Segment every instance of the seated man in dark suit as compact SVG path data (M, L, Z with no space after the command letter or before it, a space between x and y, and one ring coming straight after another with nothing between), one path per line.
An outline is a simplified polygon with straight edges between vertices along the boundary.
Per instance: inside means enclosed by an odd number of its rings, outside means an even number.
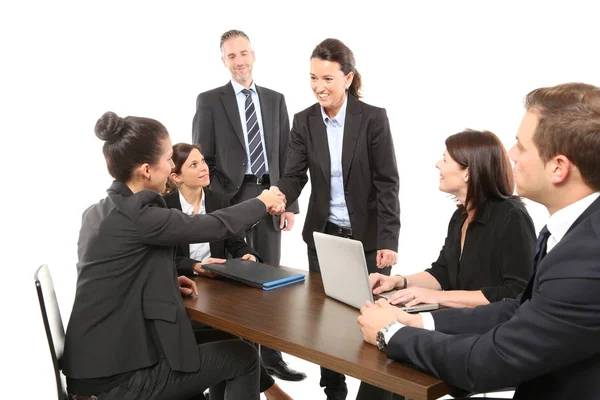
M507 387L516 387L515 399L597 399L600 388L600 244L600 88L580 83L571 83L532 91L525 99L526 112L517 135L517 143L510 151L518 194L545 205L550 214L547 225L540 233L533 262L533 274L524 292L518 297L471 309L443 309L430 314L409 315L385 302L367 303L358 319L365 341L385 350L390 358L409 363L451 384L469 391L485 392Z
M207 188L210 182L209 170L198 145L179 143L173 146L172 160L174 165L167 187L167 193L163 197L168 208L180 210L189 215L210 213L220 209L227 208L230 204L224 196ZM228 253L235 258L240 258L245 260L262 261L256 251L239 235L234 235L226 239L202 243L176 245L175 262L178 275L192 276L201 275L214 278L214 274L202 268L202 264L219 263L225 263ZM275 382L261 362L260 369L260 391L264 393L267 399L282 400L292 399ZM221 340L228 340L236 337L228 333L217 330L195 321L191 321L197 343L203 343ZM217 400L223 397L225 385L220 384L210 389L211 399Z

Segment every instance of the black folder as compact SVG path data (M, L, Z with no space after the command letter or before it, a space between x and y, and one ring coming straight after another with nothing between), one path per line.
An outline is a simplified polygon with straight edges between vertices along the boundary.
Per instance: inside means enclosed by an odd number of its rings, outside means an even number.
M270 290L300 282L304 282L305 278L305 274L299 274L254 261L246 260L236 259L228 259L224 264L203 264L201 268L221 276L225 277L265 290Z

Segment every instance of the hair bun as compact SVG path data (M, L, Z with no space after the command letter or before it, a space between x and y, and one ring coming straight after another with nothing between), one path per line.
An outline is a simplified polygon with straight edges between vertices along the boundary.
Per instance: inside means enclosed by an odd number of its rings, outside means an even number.
M124 118L119 117L116 113L108 111L103 114L98 120L95 126L94 130L97 137L102 140L109 142L113 142L117 140L123 135L125 126L125 122Z

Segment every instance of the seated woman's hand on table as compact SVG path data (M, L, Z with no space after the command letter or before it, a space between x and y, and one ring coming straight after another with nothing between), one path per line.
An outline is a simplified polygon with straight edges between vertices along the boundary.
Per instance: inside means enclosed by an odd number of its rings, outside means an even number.
M215 273L208 271L203 268L202 267L203 264L222 264L226 262L226 260L225 259L217 258L212 258L212 257L200 262L193 265L194 272L200 276L204 276L206 277L213 278L217 275Z
M412 306L424 303L428 304L437 303L441 303L441 297L443 293L442 291L416 287L412 287L400 290L399 290L390 297L388 299L389 302L394 305L399 303L404 304L407 306Z

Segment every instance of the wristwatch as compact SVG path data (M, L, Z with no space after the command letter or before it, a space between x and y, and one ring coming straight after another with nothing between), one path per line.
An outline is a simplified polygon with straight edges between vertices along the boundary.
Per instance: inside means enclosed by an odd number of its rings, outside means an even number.
M388 331L390 327L396 323L395 321L389 323L385 326L379 331L377 332L376 336L376 340L377 346L380 351L384 350L386 346L385 339L385 335Z
M403 280L403 285L397 289L403 290L401 289L406 289L407 287L407 280L405 276L398 274L397 274L394 276L398 276L402 278Z

